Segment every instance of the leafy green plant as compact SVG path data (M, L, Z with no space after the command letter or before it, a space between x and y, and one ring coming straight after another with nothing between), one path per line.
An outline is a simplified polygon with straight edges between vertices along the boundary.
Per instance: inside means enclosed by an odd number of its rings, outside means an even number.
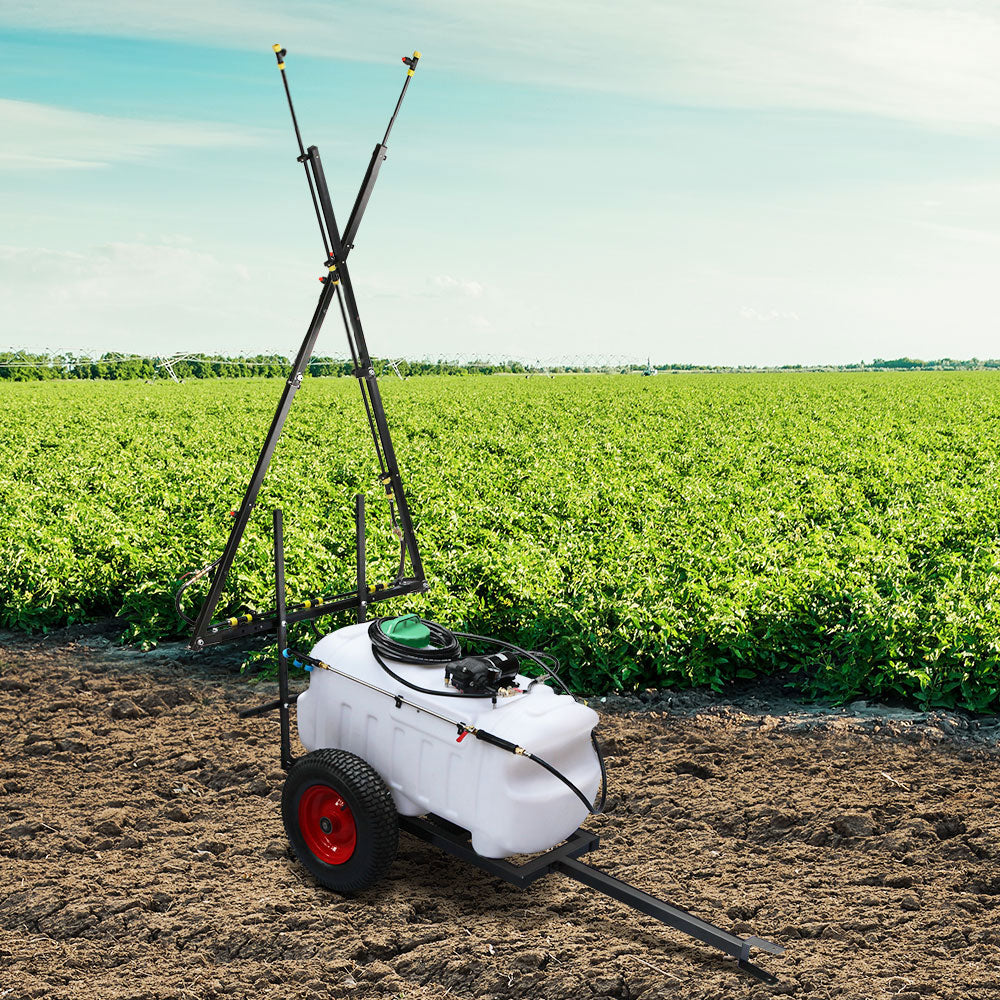
M463 630L498 634L559 655L566 678L581 692L727 683L776 676L817 697L898 699L926 706L1000 711L1000 462L1000 375L989 372L884 373L519 377L386 379L381 383L432 590L381 608L388 614L415 610ZM186 635L171 603L179 576L220 554L281 387L265 378L175 384L51 381L0 385L0 627L39 631L115 613L123 618L125 641L147 644ZM390 577L397 554L355 386L347 379L307 379L279 446L230 581L236 597L249 609L273 607L268 511L283 507L290 591L301 598L350 588L353 571L352 495L360 489L369 500L371 582Z

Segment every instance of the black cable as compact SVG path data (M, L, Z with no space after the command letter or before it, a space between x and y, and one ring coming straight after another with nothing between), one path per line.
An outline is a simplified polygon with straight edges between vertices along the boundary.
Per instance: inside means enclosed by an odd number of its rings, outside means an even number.
M405 577L405 569L407 552L405 540L400 530L400 559L395 581L398 585ZM395 523L395 514L390 500L390 508L391 516Z
M359 378L359 384L372 436L375 446L377 456L382 477L386 476L387 472L380 438L376 428L365 381Z
M541 657L549 654L540 654L515 645L504 640L473 634L457 632L453 634L459 638L469 640L487 642L518 653L528 658L542 669L544 673L559 685L566 694L575 699L575 697L562 679L544 663Z
M354 366L356 370L359 368L359 362L355 346L352 332L348 320L339 283L337 283L335 291L340 311Z
M186 590L207 574L210 574L210 583L214 582L214 572L220 564L222 557L185 575L189 577L180 586L176 592L174 598L175 609L179 617L186 623L193 626L196 620L188 617L181 609L181 601ZM235 599L216 617L223 618L230 616L237 606L239 602Z
M366 382L360 377L358 381L377 458L383 483L387 475L386 463L384 457L381 440L377 432ZM349 322L339 284L336 289L337 299L356 372L361 369L355 345L353 332ZM391 497L389 501L390 524L400 535L401 550L399 567L396 576L396 583L404 579L406 555L406 545L396 515Z
M408 681L393 671L385 662L374 645L372 651L375 658L385 672L396 681L411 689L423 694L439 697L461 698L470 699L474 698L479 700L491 698L490 694L477 694L455 691L447 691L423 688Z

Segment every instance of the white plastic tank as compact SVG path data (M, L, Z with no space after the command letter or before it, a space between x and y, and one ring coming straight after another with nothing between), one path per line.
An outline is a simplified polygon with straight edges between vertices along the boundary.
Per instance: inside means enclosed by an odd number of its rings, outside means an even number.
M534 761L483 742L470 733L460 740L457 727L411 707L420 704L440 715L506 739L545 760L568 779L592 802L600 784L600 767L589 735L599 720L595 711L539 682L523 693L497 697L457 698L423 694L401 685L386 673L373 656L367 622L338 629L318 642L310 656L408 701L398 708L393 699L327 670L313 669L308 688L297 700L298 737L308 751L329 747L342 748L365 759L386 781L400 815L435 814L469 831L473 848L483 856L497 858L546 850L570 836L588 814L586 807L568 787ZM393 671L414 685L436 691L454 692L445 682L444 664L404 664L383 656ZM518 675L518 687L527 689L531 679Z

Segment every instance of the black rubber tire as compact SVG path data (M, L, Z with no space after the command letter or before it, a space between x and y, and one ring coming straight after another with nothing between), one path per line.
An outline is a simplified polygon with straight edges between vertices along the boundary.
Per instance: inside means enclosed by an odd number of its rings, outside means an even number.
M296 762L285 780L282 797L282 814L286 834L296 856L321 885L338 892L352 892L370 887L386 875L396 855L399 836L398 816L389 789L379 774L363 758L342 749L326 748L312 752ZM356 846L348 861L331 865L315 855L308 846L299 827L299 802L306 789L317 784L330 786L341 795L352 812L357 832Z

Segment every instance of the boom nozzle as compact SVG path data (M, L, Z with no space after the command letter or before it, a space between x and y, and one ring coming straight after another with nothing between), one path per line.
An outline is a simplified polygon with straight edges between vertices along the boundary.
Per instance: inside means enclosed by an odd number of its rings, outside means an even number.
M284 70L285 66L284 59L287 53L287 50L276 43L272 47L276 56L279 70Z

